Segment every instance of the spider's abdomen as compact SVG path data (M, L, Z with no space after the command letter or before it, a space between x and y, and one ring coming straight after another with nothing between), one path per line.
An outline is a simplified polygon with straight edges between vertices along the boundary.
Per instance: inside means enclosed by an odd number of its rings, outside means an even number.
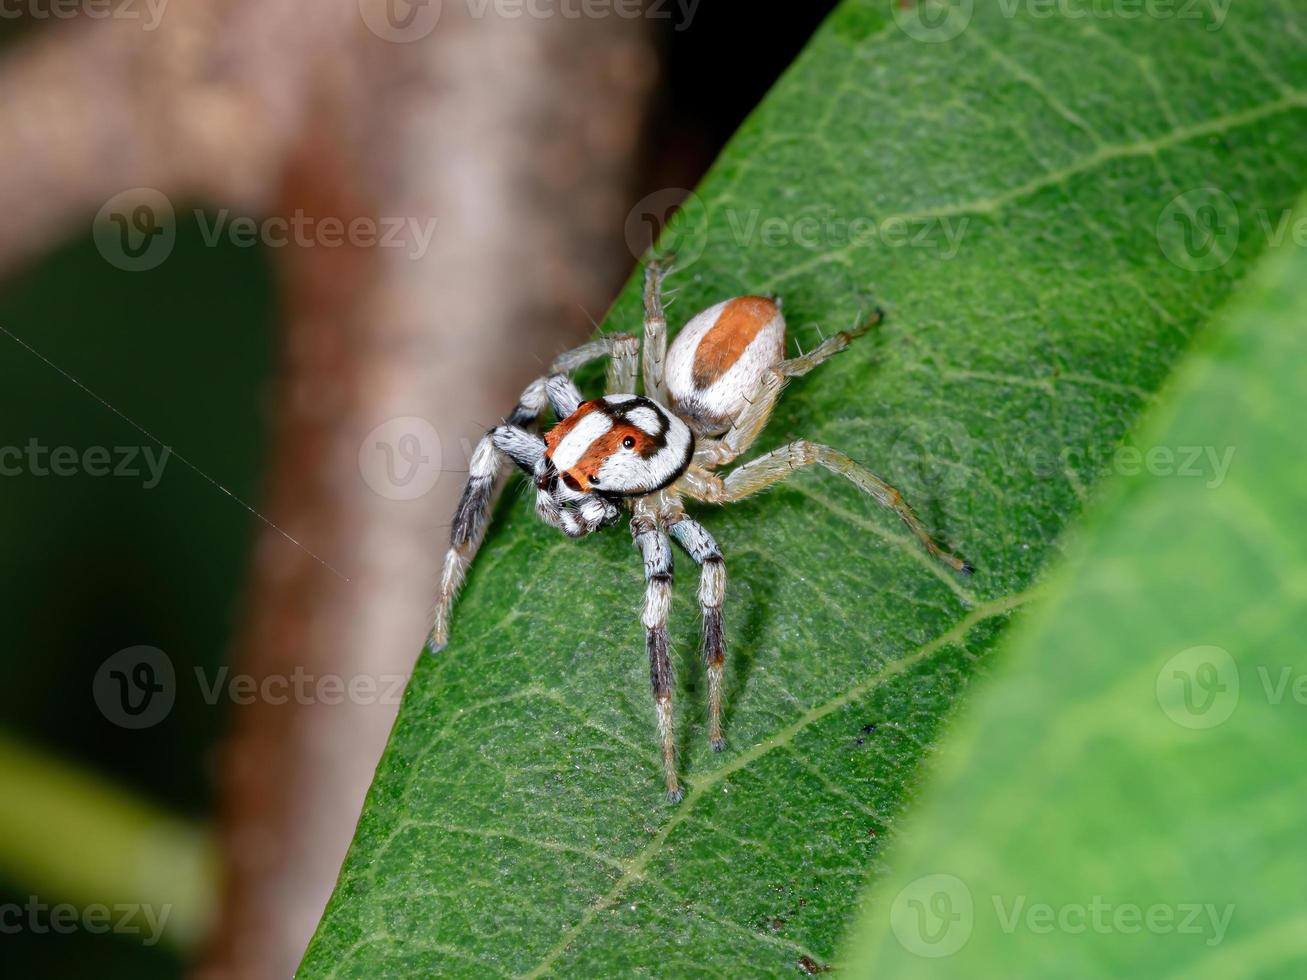
M693 453L694 436L684 422L651 398L621 393L585 402L545 435L546 456L565 485L575 493L595 492L615 496L634 496L652 493L669 485L685 472Z
M668 350L665 371L665 381L673 409L703 435L716 435L726 430L745 405L765 372L785 358L785 322L778 303L765 297L743 296L719 303L694 316L678 334Z

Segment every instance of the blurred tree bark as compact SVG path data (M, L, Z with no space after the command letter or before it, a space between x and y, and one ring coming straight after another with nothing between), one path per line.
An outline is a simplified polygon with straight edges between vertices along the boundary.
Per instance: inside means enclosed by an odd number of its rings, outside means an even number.
M509 408L519 390L555 352L590 332L584 309L599 315L634 260L621 238L647 104L658 66L648 19L593 18L471 16L476 5L437 2L408 13L439 16L431 33L403 44L382 38L396 0L171 0L155 32L125 20L81 22L38 33L0 61L0 173L4 173L0 275L89 223L103 203L125 189L144 186L252 216L437 220L430 248L290 246L274 250L284 311L283 361L273 398L273 450L261 512L304 547L265 527L256 546L233 669L265 677L352 678L407 674L421 644L451 514L466 465L464 445ZM293 972L332 887L396 709L382 679L374 697L255 703L238 709L221 756L221 842L226 870L222 910L198 972L211 977L284 977ZM369 489L358 458L367 434L392 418L428 418L441 438L444 472L431 491L415 500L395 500Z

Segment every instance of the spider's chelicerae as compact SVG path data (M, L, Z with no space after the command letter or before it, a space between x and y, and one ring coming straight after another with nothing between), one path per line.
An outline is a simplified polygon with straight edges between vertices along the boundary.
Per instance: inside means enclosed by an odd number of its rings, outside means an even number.
M673 567L672 538L701 566L702 643L708 678L709 742L715 751L725 748L721 717L725 648L722 614L726 577L722 553L709 531L685 513L682 498L717 504L739 501L784 480L801 467L817 464L845 478L881 504L894 510L926 549L960 573L970 573L970 565L939 547L898 491L839 450L805 440L790 443L720 476L712 472L744 455L761 432L789 378L805 375L881 320L879 312L854 330L837 333L805 356L786 359L786 325L777 300L749 295L720 302L690 319L669 348L661 290L666 267L655 260L645 270L643 360L638 339L624 334L600 338L557 357L549 374L529 384L507 422L492 429L479 443L470 462L469 478L455 513L428 645L433 652L446 646L453 599L481 542L505 456L519 466L536 484L536 515L569 536L580 537L617 522L623 506L631 511L631 532L643 559L646 587L643 620L667 795L678 802L682 794L676 770L668 632ZM568 375L584 363L609 357L606 396L586 401ZM531 430L548 405L560 421L542 437ZM642 373L644 395L635 394L638 373Z

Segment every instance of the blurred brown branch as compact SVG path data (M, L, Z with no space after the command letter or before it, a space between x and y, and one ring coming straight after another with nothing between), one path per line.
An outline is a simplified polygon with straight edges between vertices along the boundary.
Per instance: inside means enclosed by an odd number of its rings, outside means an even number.
M270 529L261 534L251 572L235 666L257 677L406 674L420 646L449 516L466 466L461 446L503 413L542 361L589 330L582 308L599 313L634 260L621 241L631 175L656 66L648 20L472 17L472 7L447 2L429 36L395 44L370 31L387 0L172 0L155 32L123 19L78 23L44 31L0 60L1 189L0 274L8 273L88 222L108 198L138 185L254 215L436 220L430 248L294 246L275 250L286 326L263 514L346 578ZM202 967L214 977L284 977L293 971L332 886L396 708L390 703L298 703L239 707L222 759L222 840L227 882L222 914ZM429 494L411 502L379 496L361 479L357 454L367 432L400 415L429 419L442 439L446 472Z

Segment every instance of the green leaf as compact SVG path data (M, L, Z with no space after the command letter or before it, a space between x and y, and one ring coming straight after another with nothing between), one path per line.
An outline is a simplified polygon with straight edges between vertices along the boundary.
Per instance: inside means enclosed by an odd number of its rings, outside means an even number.
M1289 222L1299 233L1269 258L1229 319L1179 374L1172 404L1139 438L1149 447L1211 447L1231 459L1225 478L1139 474L1114 490L1085 528L1075 558L1058 577L1049 601L1019 630L999 677L977 697L966 724L948 740L939 781L895 854L896 873L875 892L857 948L855 974L869 976L1302 976L1307 968L1307 931L1301 897L1307 862L1301 827L1302 801L1307 794L1307 669L1300 642L1307 625L1307 540L1300 514L1307 487L1300 399L1307 386L1307 286L1306 209Z
M663 239L682 259L673 322L731 294L782 293L794 343L806 348L880 304L888 322L786 393L758 451L801 436L838 446L894 482L942 540L978 566L973 580L960 580L924 557L893 517L829 474L805 471L764 497L702 515L727 555L727 752L707 751L693 566L681 555L672 633L684 803L662 800L639 608L644 590L639 561L623 529L573 543L535 521L523 495L507 493L457 609L450 647L418 664L333 897L302 965L303 976L787 974L829 963L914 789L923 756L1057 548L1058 537L1184 349L1265 243L1257 218L1291 205L1307 174L1302 95L1287 85L1307 68L1288 4L1234 5L1216 31L1210 18L1073 19L983 3L951 41L919 41L914 7L888 2L844 4L742 129ZM605 329L639 329L639 297L634 282L617 301Z

